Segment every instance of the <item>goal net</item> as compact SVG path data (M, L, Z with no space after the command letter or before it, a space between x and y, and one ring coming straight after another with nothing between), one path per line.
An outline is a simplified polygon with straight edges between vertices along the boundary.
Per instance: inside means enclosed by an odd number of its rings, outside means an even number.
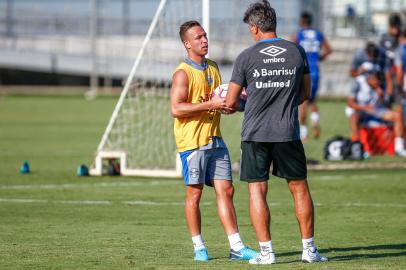
M89 173L93 175L102 175L105 162L113 161L119 163L121 175L158 176L176 177L180 175L180 168L176 157L177 155L173 134L173 120L170 113L169 96L172 75L176 67L185 57L184 51L178 35L179 25L188 20L200 20L202 16L202 1L169 0L171 1L161 0L158 6L153 19L123 90L97 150L94 166Z

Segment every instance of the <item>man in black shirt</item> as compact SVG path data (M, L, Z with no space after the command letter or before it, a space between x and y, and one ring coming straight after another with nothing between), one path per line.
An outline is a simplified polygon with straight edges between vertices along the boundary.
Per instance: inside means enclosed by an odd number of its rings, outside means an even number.
M328 260L320 255L314 243L314 207L307 183L307 174L306 159L303 146L300 140L298 116L298 105L308 99L310 95L310 80L309 69L305 52L302 47L276 36L276 16L275 11L266 0L252 4L246 11L244 17L244 22L248 24L252 36L256 43L242 52L236 59L226 99L226 105L237 109L239 96L244 87L248 93L242 129L242 137L241 180L248 182L250 195L250 215L261 249L261 254L256 258L248 261L253 264L269 264L277 262L273 251L270 230L270 214L266 198L267 194L270 166L273 162L273 175L286 179L294 199L296 216L299 224L303 245L302 262L320 262Z

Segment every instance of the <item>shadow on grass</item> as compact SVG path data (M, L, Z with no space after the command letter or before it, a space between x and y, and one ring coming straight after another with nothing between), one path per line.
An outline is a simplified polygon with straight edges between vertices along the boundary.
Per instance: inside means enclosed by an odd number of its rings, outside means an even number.
M341 261L374 258L397 257L406 256L406 244L387 244L385 245L361 246L322 249L319 250L322 255L327 255L329 259L331 261ZM277 256L280 257L294 256L295 255L300 257L301 252L287 252L283 253L278 253ZM343 252L353 252L353 254L343 255L334 256L333 254L328 255L328 253L342 253ZM395 252L386 253L383 251L388 251L390 250ZM357 253L357 251L363 251L363 253ZM289 261L291 262L297 262L296 261Z

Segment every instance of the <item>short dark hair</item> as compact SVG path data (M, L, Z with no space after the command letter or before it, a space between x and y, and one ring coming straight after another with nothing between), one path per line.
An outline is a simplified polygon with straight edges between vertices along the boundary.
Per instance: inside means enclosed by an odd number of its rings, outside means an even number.
M312 14L309 12L305 11L301 13L301 19L303 23L309 26L312 24Z
M267 0L264 0L251 4L245 12L243 20L244 22L250 25L255 25L263 32L275 32L277 24L276 13L274 9L272 8Z
M379 70L376 70L374 71L369 75L375 77L378 81L381 87L383 87L385 84L385 75L383 71Z
M376 59L377 57L378 59L379 53L379 48L376 44L372 42L368 42L366 45L365 49L366 53Z
M201 25L198 21L192 20L191 21L187 21L183 23L180 27L179 34L181 40L184 41L185 39L185 35L188 30L193 27L197 26L201 26Z
M392 13L389 18L389 25L390 27L394 27L401 28L402 22L400 14L396 13Z

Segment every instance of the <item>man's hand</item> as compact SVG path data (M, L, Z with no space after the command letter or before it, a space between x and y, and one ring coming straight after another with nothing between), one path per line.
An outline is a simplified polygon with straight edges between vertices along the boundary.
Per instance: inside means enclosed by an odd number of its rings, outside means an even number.
M231 114L235 112L235 110L226 106L226 102L225 99L218 96L214 96L210 101L210 109L220 110L222 113L227 114Z
M361 110L366 112L369 113L373 113L374 109L374 106L370 104L362 106L362 109Z
M221 109L225 109L226 107L225 99L222 98L218 96L214 96L210 101L210 109L213 110Z
M384 96L384 92L382 88L379 87L375 89L376 92L379 97L383 97Z
M227 109L223 109L222 108L221 113L229 115L230 114L232 114L236 112L236 110L232 108L225 108Z

